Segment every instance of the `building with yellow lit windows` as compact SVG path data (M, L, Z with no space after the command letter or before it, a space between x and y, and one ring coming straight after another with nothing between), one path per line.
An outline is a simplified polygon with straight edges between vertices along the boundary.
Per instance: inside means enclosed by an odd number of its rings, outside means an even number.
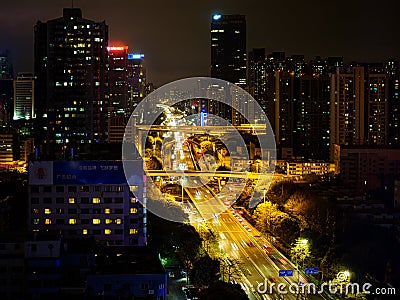
M110 245L128 245L141 246L146 245L146 211L142 204L146 201L143 188L144 182L144 176L137 182L127 184L123 168L122 161L35 161L29 163L29 196L28 227L32 232L51 231L60 233L64 236L93 237L97 240L103 241ZM137 170L142 169L142 161L134 161Z

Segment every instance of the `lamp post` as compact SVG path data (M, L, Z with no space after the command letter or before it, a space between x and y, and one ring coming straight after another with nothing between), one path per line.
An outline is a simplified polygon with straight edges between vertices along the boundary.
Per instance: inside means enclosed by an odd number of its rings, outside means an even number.
M269 209L268 213L267 226L267 239L270 240L271 236L271 210L272 206L270 206ZM266 194L267 190L264 186L263 191L263 203L267 202L266 201Z
M183 176L181 176L181 202L183 205L184 201L184 188L183 183L184 179L183 181Z
M298 282L300 279L300 268L299 259L301 259L301 267L304 268L304 260L309 254L308 247L308 239L303 238L299 238L296 243L295 247L292 250L294 253L296 260L297 269L298 273Z

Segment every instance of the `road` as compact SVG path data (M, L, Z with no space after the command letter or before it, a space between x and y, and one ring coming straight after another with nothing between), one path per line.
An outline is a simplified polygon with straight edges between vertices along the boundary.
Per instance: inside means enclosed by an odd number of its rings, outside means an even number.
M299 282L304 280L298 273L293 265L274 247L270 244L249 224L231 209L227 209L227 200L231 202L236 200L235 184L217 196L208 185L208 181L217 176L243 178L243 174L248 178L255 174L254 179L259 179L262 175L258 173L242 172L238 174L231 172L216 172L214 167L206 165L200 167L195 150L186 143L184 134L174 134L177 141L174 145L175 149L164 153L164 158L169 164L164 165L165 171L150 171L149 176L161 176L180 177L183 186L193 205L189 210L192 224L198 229L202 226L206 226L221 238L219 247L221 254L227 256L227 262L232 265L232 269L238 269L234 276L228 278L238 282L246 292L250 299L271 299L275 300L286 299L291 300L300 299L299 295L278 293L276 286L281 283L286 285L285 292L290 284L298 286ZM279 277L279 270L294 270L294 277ZM263 292L266 283L268 289ZM242 189L239 183L238 192ZM271 173L266 176L273 176Z
M219 199L214 197L207 186L193 188L187 188L186 191L193 202L198 212L198 214L205 218L193 217L194 227L205 226L212 229L214 233L220 236L219 246L222 256L224 252L232 262L237 262L236 267L240 270L233 277L242 287L251 299L300 299L294 294L278 294L276 288L279 283L283 283L287 285L286 292L290 284L297 286L299 282L304 282L305 280L291 263L253 227L237 213L233 209L221 208L225 204ZM284 269L293 270L293 277L279 277L279 270L286 270ZM260 293L257 289L261 291L265 288L265 283L267 283L267 289L266 293ZM307 298L311 299L322 299L314 295ZM270 288L271 283L275 286Z

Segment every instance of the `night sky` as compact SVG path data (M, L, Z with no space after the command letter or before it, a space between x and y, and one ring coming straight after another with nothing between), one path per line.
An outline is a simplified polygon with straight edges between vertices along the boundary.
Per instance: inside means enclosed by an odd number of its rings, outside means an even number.
M287 55L304 54L308 60L318 55L325 56L344 56L345 62L356 60L362 62L380 62L391 57L400 58L399 14L399 0L366 1L354 0L315 1L311 0L298 1L294 0L275 1L257 0L226 0L222 1L202 0L75 0L73 5L82 9L84 18L99 21L105 20L109 27L109 43L121 42L128 45L131 52L144 52L148 80L159 86L168 82L190 76L209 76L210 52L209 41L210 37L209 29L212 14L245 14L247 21L247 49L265 47L268 53L274 51L285 51ZM10 49L13 57L14 72L33 71L33 28L38 20L45 21L62 16L62 7L71 7L71 0L15 0L2 2L0 6L0 50Z

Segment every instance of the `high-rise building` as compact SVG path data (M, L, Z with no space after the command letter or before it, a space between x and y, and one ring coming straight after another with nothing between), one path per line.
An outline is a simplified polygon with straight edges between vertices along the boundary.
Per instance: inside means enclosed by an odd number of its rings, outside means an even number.
M294 73L296 77L300 77L306 73L307 72L306 67L306 63L304 59L304 55L293 55L291 56L286 58L286 69L290 72Z
M64 236L77 237L92 237L97 240L106 242L110 245L126 245L141 246L146 244L146 210L142 205L145 201L144 176L137 176L136 180L128 185L125 176L122 161L108 161L38 161L29 163L29 204L28 227L32 232L55 232L60 233ZM132 167L138 170L143 169L143 163L139 161L132 161Z
M364 144L366 139L365 126L365 76L363 67L355 67L348 70L338 68L336 74L332 74L331 79L331 122L330 143L333 147L334 144L347 145L357 145ZM333 150L331 147L331 155Z
M109 95L109 108L113 114L125 115L126 111L128 107L128 88L129 90L127 79L128 46L114 46L112 47L108 47L108 55L109 69L108 73Z
M34 108L35 104L34 99L34 83L35 81L33 73L18 73L15 81L14 79L14 110L13 119L15 120L24 119L28 120L34 118L35 116Z
M367 143L370 145L386 145L388 141L388 118L389 114L388 107L388 90L389 86L388 81L388 76L383 73L379 74L375 73L368 73L366 80L366 97L367 118L366 120L367 124L366 135Z
M0 79L12 79L13 77L13 70L11 61L10 56L10 52L8 51L3 51L5 52L0 52Z
M129 107L130 111L133 111L141 100L147 95L146 88L146 71L143 64L144 58L144 54L140 53L128 53L128 64L127 68L128 72L127 78L129 85Z
M400 144L400 78L399 65L398 61L394 60L389 60L386 64L386 73L388 76L389 84L388 108L389 113L388 117L388 145L396 145Z
M338 67L343 67L343 57L327 57L324 61L325 66L328 73L336 73L337 66Z
M305 75L300 77L298 100L296 103L294 116L295 126L294 152L295 156L308 159L320 159L329 160L330 138L330 79L328 75L317 75Z
M12 117L13 107L13 100L14 94L13 81L15 81L11 78L7 78L1 79L0 77L0 126L8 125Z
M266 66L266 59L265 48L256 48L249 52L248 57L248 77L247 81L249 89L249 93L257 100L260 106L266 111L266 100L267 80L268 74Z
M110 105L108 109L108 143L121 143L124 135L126 125L131 114L138 104L146 95L146 75L143 63L144 54L138 53L128 53L128 46L108 47L109 55L109 99Z
M10 51L5 51L0 53L0 125L8 125L12 117L11 115L13 111L13 70L10 57Z
M36 141L44 148L43 152L50 154L61 154L64 158L71 153L84 153L90 144L106 141L107 137L107 129L106 118L108 103L107 80L107 64L108 26L104 22L96 22L83 18L80 8L64 8L62 17L44 22L38 21L34 28L34 66L37 83L35 87L35 107L37 119L35 129Z
M274 113L272 118L274 125L272 125L275 131L276 143L282 158L290 158L293 154L295 121L294 118L295 98L296 100L295 93L299 90L296 87L298 82L297 78L291 73L283 71L275 71L274 92L274 101L270 101L274 104Z
M246 20L244 15L224 15L216 14L212 16L211 29L211 77L225 80L242 87L246 87Z
M332 89L331 94L331 147L335 144L346 145L361 145L365 144L374 145L386 145L388 141L388 124L389 120L388 101L389 91L388 76L384 72L382 66L374 65L348 67L347 69L338 67L336 74L332 74L331 79L331 85Z

